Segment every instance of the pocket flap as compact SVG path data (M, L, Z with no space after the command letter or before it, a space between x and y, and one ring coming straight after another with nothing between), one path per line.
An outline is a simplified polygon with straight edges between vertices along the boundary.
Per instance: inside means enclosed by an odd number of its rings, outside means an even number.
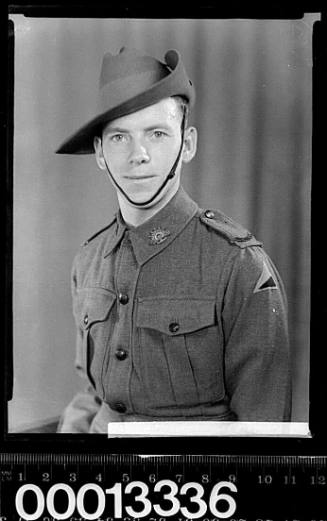
M154 329L171 336L190 333L215 324L215 300L187 299L166 299L159 298L155 299L143 299L138 302L137 323L137 327Z
M88 329L93 323L105 321L116 299L115 293L109 291L101 288L83 288L78 290L74 307L74 313L77 321L83 329Z

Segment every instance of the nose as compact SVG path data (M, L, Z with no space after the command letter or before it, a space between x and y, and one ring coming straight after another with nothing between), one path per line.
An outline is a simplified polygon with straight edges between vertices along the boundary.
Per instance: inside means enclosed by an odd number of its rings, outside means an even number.
M147 163L151 160L150 159L149 153L145 145L141 140L135 140L137 139L133 140L133 141L130 153L130 157L129 159L131 164L136 165Z

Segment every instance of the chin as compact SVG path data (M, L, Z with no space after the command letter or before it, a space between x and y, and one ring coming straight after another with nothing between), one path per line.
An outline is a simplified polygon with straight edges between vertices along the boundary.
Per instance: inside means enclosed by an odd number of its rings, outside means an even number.
M158 204L170 199L176 192L178 188L179 183L175 183L171 185L168 183L152 201L147 204L142 205L141 207L137 205L141 203L145 203L151 199L157 192L160 187L160 184L150 190L129 190L124 188L125 192L131 200L136 203L134 206L136 208L148 209L158 205ZM134 205L128 201L132 206Z
M131 200L136 202L137 203L142 203L147 201L151 199L157 192L160 187L159 183L157 186L152 186L151 189L142 187L144 189L141 189L141 187L136 187L139 189L130 190L132 189L126 189L125 192ZM166 191L165 188L157 195L159 196L154 199L155 200L148 205L152 206L156 201L161 200Z
M138 196L131 196L130 199L136 203L145 203L152 198L154 194L146 194L148 195ZM147 204L142 204L142 208L147 209L157 205L161 200L162 198L162 194L159 194L155 199ZM137 204L133 205L138 208L140 208Z

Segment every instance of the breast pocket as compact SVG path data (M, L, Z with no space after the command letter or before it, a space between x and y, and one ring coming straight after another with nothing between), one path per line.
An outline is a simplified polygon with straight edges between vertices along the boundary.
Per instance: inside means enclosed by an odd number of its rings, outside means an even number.
M79 351L77 355L81 362L83 368L90 380L93 386L97 388L97 383L100 382L100 375L103 363L104 354L107 348L110 331L110 320L109 320L116 297L115 293L105 289L99 288L83 288L78 290L74 303L74 312L75 318L81 337Z
M162 406L172 405L172 401L179 406L189 406L219 400L224 396L222 349L215 317L215 300L181 299L157 299L143 299L139 301L137 312L137 323L139 343L144 381L150 394L156 398Z

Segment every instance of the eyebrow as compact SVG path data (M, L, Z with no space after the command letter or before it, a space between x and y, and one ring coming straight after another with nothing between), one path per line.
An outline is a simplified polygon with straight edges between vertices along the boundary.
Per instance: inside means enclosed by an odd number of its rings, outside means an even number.
M130 131L129 129L123 128L114 126L116 127L110 127L106 129L106 132L111 134L112 133L129 133ZM169 125L160 123L162 124L152 125L141 130L143 130L144 131L151 131L157 129L163 129L168 130L170 129Z
M106 132L111 133L125 133L129 131L126 129L124 129L120 127L111 127L106 129L105 128Z

